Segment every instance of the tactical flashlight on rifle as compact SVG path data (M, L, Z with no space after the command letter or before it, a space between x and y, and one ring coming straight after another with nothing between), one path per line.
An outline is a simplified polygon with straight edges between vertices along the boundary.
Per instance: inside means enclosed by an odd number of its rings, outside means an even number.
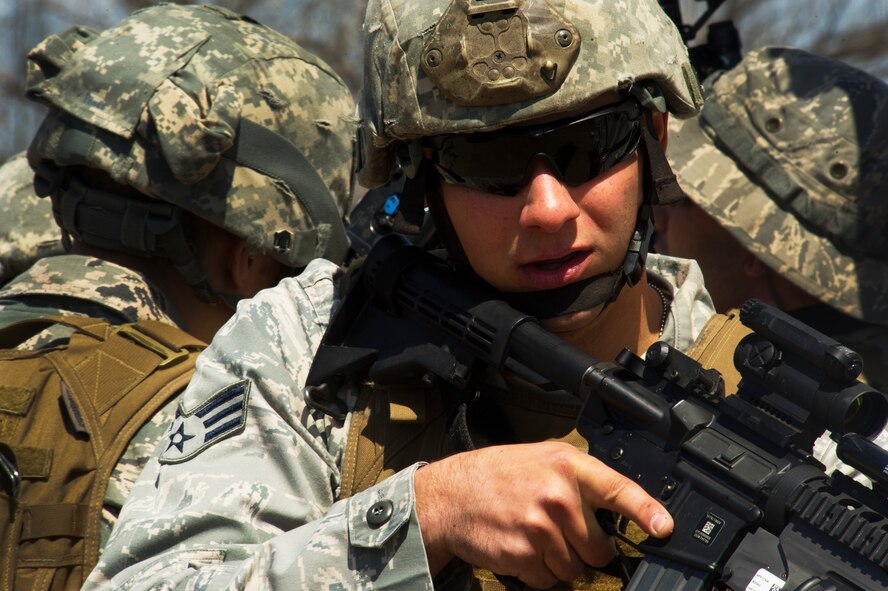
M719 585L731 590L806 591L865 591L888 588L888 454L868 441L884 428L888 414L887 396L856 380L862 367L858 354L770 306L751 299L740 309L740 320L753 331L738 344L733 361L743 377L735 395L725 395L722 377L664 342L654 344L643 359L625 349L614 363L599 361L542 328L536 319L509 306L487 287L393 233L375 244L322 341L307 380L306 394L311 405L344 418L346 406L333 395L344 381L369 379L376 383L440 380L462 389L483 366L520 376L545 390L562 389L585 401L576 428L588 440L590 453L643 487L673 514L676 528L668 538L644 540L638 547L646 554L627 587L629 591L703 591ZM829 476L812 454L814 440L828 430L839 443L839 456L875 480L874 491L837 472ZM618 536L625 530L621 519L613 518L603 524Z

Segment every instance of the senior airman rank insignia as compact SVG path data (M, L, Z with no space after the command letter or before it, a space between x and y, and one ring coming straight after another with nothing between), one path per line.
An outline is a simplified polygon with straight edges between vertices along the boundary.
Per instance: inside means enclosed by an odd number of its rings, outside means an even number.
M246 412L250 382L244 379L219 391L199 407L188 413L183 413L181 407L177 408L175 417L164 437L158 444L164 447L159 459L160 463L178 463L188 460L215 443L242 430L246 422Z

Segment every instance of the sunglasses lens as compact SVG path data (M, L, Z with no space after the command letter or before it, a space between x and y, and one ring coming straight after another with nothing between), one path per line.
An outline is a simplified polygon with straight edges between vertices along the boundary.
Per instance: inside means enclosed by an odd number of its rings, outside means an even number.
M510 196L516 195L529 181L533 165L537 158L543 159L564 182L571 186L578 186L602 174L634 152L640 139L641 107L634 101L628 101L614 107L609 107L582 117L539 126L512 128L495 132L472 134L458 134L428 138L428 145L433 151L433 161L445 181L491 193Z

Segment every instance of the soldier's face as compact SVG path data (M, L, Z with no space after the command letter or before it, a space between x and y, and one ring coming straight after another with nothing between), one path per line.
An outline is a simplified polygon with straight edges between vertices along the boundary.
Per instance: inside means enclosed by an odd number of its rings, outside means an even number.
M476 273L497 289L508 292L545 290L559 287L618 268L624 258L642 199L641 161L637 151L603 174L574 188L563 183L542 160L534 164L529 182L514 197L503 196L444 182L442 192L447 213L469 261Z

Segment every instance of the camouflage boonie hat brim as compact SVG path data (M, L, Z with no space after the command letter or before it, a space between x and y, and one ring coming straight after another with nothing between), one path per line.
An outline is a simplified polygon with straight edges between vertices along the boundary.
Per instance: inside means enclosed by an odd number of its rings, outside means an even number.
M29 55L28 97L47 104L51 110L30 148L29 157L35 169L45 159L62 166L79 165L106 171L116 182L133 187L145 195L170 202L247 240L252 246L291 267L302 267L311 259L324 254L333 223L320 223L306 203L313 199L335 200L330 208L339 227L350 203L353 145L356 120L353 98L342 80L326 63L274 30L220 7L165 4L139 10L57 64L53 44L40 44ZM330 194L305 196L263 165L283 156L261 143L249 167L228 157L241 141L244 120L277 134L303 156ZM288 233L286 250L275 235Z
M359 172L362 184L371 188L388 180L394 160L385 148L394 142L450 133L487 131L586 108L599 96L646 84L656 87L665 100L669 111L683 118L695 114L702 100L698 83L691 67L685 46L675 26L654 0L591 0L562 2L537 0L519 0L498 5L546 7L579 33L579 53L562 83L551 92L525 100L484 106L461 106L446 96L421 66L424 44L449 6L462 0L370 0L364 27L365 85L361 95L363 163Z
M873 111L857 111L842 95L866 92L888 99L884 84L848 66L796 50L769 48L750 53L736 69L707 81L706 105L700 117L683 121L670 121L668 155L683 192L765 263L811 295L849 315L888 326L888 264L884 258L886 250L873 250L879 237L871 232L866 245L851 253L842 241L853 242L854 222L848 221L849 235L839 239L825 235L823 217L853 216L859 225L888 226L887 201L877 195L884 186L884 170L888 170L888 142L872 134L878 130L888 131L888 103ZM727 147L719 137L730 135L720 126L720 134L709 124L720 106L733 122L746 127L755 149L737 150L738 138L725 138L734 147ZM824 118L812 99L832 92L836 119L845 121L844 127ZM860 140L847 134L857 117L857 126L871 126ZM853 86L842 83L842 75L855 79ZM880 235L888 247L887 228ZM849 99L859 108L859 96Z

